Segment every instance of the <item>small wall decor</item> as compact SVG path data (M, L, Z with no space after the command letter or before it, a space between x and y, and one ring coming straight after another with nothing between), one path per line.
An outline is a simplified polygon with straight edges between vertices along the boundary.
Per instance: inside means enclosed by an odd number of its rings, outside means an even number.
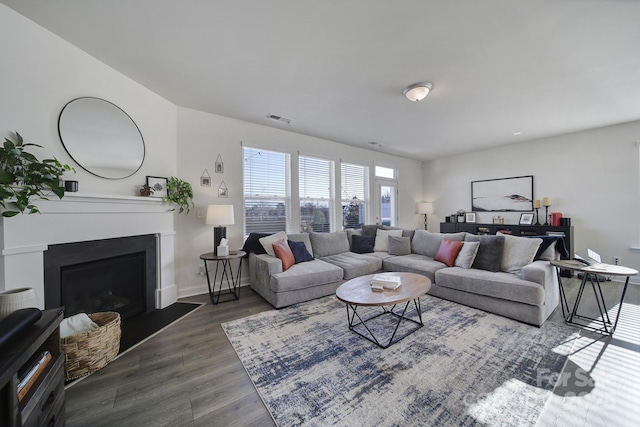
M474 212L467 212L465 215L465 222L468 223L476 223L476 213Z
M224 181L225 180L223 180L220 185L218 191L218 197L221 198L227 198L228 196L228 189Z
M167 184L168 178L164 177L146 176L146 185L153 189L153 193L149 197L166 198L167 196Z
M200 185L204 187L210 187L211 185L211 178L209 174L207 169L206 168L203 172L203 173L200 178Z
M215 173L220 173L220 174L224 173L224 164L222 160L221 155L219 154L216 160L215 165Z

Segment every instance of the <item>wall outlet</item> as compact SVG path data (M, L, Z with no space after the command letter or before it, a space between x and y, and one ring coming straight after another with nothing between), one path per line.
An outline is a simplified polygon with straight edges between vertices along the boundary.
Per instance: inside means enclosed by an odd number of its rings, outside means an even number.
M201 219L204 218L204 210L202 209L196 209L196 217L197 219Z
M201 276L204 276L205 274L205 269L204 267L200 267L199 269L199 273L197 273Z
M616 265L620 265L621 261L620 257L618 256L614 256L612 257L613 261L613 264Z

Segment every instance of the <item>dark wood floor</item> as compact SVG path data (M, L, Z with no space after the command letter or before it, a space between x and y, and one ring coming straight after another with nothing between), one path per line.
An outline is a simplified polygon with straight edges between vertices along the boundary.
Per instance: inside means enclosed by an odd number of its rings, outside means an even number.
M273 308L248 287L243 287L240 300L212 306L206 295L183 299L189 301L208 303L122 356L98 372L67 388L66 393L67 426L271 426L275 425L221 328L221 323ZM604 289L611 307L618 302L620 284L608 282ZM638 286L630 286L625 303L640 306L640 294ZM565 280L570 299L579 285L577 279ZM564 323L559 306L550 321ZM640 354L640 346L631 344L631 350ZM575 425L591 425L583 420L577 419ZM590 310L589 303L587 296L585 308ZM552 407L545 411L562 410Z

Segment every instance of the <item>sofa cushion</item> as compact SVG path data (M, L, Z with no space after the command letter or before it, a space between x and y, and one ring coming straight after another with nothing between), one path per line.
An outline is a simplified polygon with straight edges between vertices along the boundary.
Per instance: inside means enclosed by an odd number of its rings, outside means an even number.
M278 292L293 291L330 283L334 283L343 279L343 270L339 267L315 258L313 261L296 264L286 271L271 275L269 282L270 289L274 292Z
M344 252L344 253L323 257L322 260L337 266L344 270L344 280L347 280L364 275L371 274L381 270L382 266L382 260L373 256L365 254L359 254L351 252Z
M454 266L467 269L471 268L477 254L480 243L478 242L463 242L463 245L455 261Z
M263 247L266 253L272 256L275 256L275 253L273 249L272 244L278 241L283 240L287 240L287 236L284 231L280 231L280 232L260 238L259 240Z
M411 252L411 241L410 237L403 237L389 236L388 241L388 253L391 255L398 255L396 256L409 255Z
M276 257L280 259L282 263L282 270L285 271L289 268L296 263L295 258L286 240L280 240L280 241L273 243L272 246L275 253Z
M374 251L381 252L388 251L388 242L389 236L393 236L400 237L402 236L402 230L377 230L374 247Z
M374 238L369 236L353 235L352 240L351 251L355 253L361 254L366 253L370 253L374 252Z
M310 238L313 249L313 253L316 258L320 258L350 251L349 243L347 237L347 233L343 231L338 232L325 233L311 232L310 234Z
M463 242L456 241L452 241L444 238L434 258L435 261L439 261L443 263L449 267L452 267L463 245Z
M402 237L406 237L413 238L414 234L416 230L414 229L403 229L399 227L387 226L382 226L383 231L384 230L402 230Z
M287 242L291 250L295 260L295 263L298 263L311 261L314 259L312 255L308 251L304 242L297 242L289 239Z
M528 238L509 235L504 235L505 241L500 270L509 273L520 274L522 267L529 264L533 261L538 249L542 243L542 239L534 238Z
M479 242L480 243L472 268L496 272L500 271L505 239L503 235L485 235L481 236L466 234L465 241Z
M471 293L476 294L534 305L539 305L544 303L545 296L543 287L539 284L522 280L515 275L510 273L500 272L491 272L483 270L473 269L464 269L457 267L453 267L439 270L435 273L435 283L440 287L445 287Z
M466 233L462 232L458 233L431 233L425 230L416 230L412 240L412 252L418 254L428 256L432 258L435 256L440 246L442 239L446 238L453 241L463 241Z
M447 268L446 265L440 262L433 260L433 258L417 254L409 254L411 255L399 256L393 256L383 260L383 268L385 271L400 272L409 272L423 275L427 277L433 282L435 278L435 272L443 268Z

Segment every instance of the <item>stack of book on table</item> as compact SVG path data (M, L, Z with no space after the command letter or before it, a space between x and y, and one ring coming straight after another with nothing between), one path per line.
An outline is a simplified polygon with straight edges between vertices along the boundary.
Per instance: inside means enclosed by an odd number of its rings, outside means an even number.
M18 373L18 380L19 382L17 387L18 397L20 401L26 395L33 385L45 370L52 359L50 352L45 350L36 354L31 360L28 361Z
M374 291L393 290L397 289L401 284L401 278L397 276L384 275L380 274L376 274L371 281L371 286Z

